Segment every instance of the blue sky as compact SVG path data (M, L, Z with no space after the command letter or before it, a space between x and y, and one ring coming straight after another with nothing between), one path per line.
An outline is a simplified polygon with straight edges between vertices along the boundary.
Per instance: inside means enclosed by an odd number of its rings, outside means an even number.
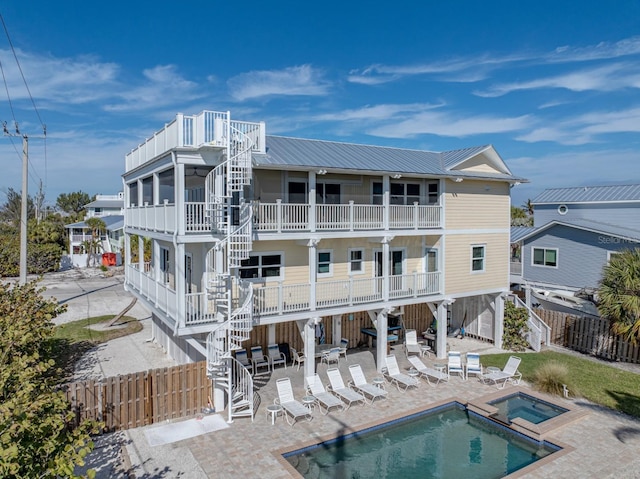
M4 32L0 36L0 59L6 84L0 91L0 120L19 123L21 132L30 135L30 195L42 180L48 202L52 205L59 194L81 190L91 194L113 194L121 190L125 154L180 112L192 115L204 109L230 111L235 119L266 122L268 134L442 151L492 143L514 173L531 181L511 189L515 206L551 187L640 182L640 1L500 1L296 2L144 1L89 2L24 0L4 3L0 9L36 107L36 114ZM21 185L21 141L7 136L0 143L4 172L0 180L1 193ZM47 125L47 142L40 141L41 121Z

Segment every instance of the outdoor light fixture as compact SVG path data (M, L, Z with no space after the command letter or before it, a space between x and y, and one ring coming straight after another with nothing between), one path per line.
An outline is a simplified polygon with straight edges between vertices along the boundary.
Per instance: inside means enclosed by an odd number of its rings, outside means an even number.
M399 179L403 176L400 174L396 174L391 177L394 179Z

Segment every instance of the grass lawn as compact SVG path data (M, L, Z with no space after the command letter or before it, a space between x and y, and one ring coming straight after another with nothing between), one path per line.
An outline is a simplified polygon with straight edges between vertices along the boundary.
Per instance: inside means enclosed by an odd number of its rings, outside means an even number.
M75 364L85 352L98 344L143 330L142 325L137 319L127 316L122 317L115 326L110 327L106 326L114 317L114 315L104 315L80 320L63 324L56 327L53 340L54 357L58 366L63 369L68 377L72 376Z
M584 398L594 403L640 418L640 374L626 371L598 362L571 355L550 351L545 351L540 353L512 353L484 355L480 358L484 367L489 366L504 367L509 356L516 355L522 359L519 369L525 381L533 384L536 370L543 364L549 361L555 361L566 366L572 383L568 385L571 395Z

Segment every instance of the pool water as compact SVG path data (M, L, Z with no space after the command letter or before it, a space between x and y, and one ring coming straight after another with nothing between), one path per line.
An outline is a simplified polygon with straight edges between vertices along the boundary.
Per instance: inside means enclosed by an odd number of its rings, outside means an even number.
M560 449L550 443L537 441L517 433L468 411L460 403L451 403L445 406L411 416L330 441L284 454L284 456L304 478L348 478L353 479L376 478L461 478L488 479L499 478L516 471Z
M499 409L499 414L507 417L511 422L514 418L519 417L533 424L538 424L568 411L569 410L561 407L534 397L521 393L516 394L488 403Z

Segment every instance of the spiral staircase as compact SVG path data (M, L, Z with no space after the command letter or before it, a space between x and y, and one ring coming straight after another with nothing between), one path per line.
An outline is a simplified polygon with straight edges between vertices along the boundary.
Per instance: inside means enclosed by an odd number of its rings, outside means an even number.
M236 417L253 417L257 395L253 390L253 382L250 372L233 357L232 353L243 347L242 343L248 339L253 326L253 290L250 283L240 279L238 271L242 261L248 259L252 246L252 205L244 200L244 188L250 185L252 177L251 154L253 143L249 135L239 129L227 118L224 124L223 143L226 149L222 162L208 174L205 184L206 214L212 226L212 232L222 238L207 252L206 263L207 291L210 299L214 302L218 324L207 336L207 357L208 375L214 382L214 387L226 389L227 395L228 423Z

